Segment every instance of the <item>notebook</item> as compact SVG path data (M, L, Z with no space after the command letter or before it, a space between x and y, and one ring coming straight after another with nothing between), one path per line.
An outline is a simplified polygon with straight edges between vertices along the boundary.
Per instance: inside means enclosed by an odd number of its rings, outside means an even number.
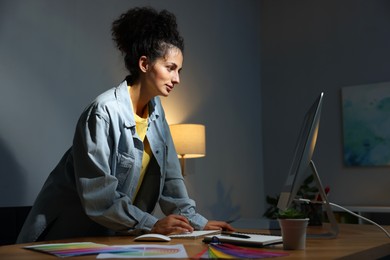
M182 238L195 239L203 237L207 235L221 234L220 233L222 232L219 230L202 230L200 231L194 231L189 233L177 234L173 235L169 235L170 238Z
M214 242L220 242L238 245L245 246L250 246L261 247L273 244L282 243L282 236L270 235L261 234L241 233L232 233L228 234L209 235L204 237L203 242L207 243Z

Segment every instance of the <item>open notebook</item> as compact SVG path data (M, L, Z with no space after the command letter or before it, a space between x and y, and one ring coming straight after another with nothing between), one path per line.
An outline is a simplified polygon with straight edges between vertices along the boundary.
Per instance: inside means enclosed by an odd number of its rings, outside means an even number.
M173 235L169 235L170 238L183 238L194 239L201 238L208 235L220 234L222 232L219 230L203 230L199 231L195 231L188 233L177 234Z
M221 234L213 235L208 235L204 237L203 242L209 243L212 242L220 242L238 245L245 246L249 246L262 247L268 245L279 243L282 243L282 236L269 235L245 233L231 233L225 234Z

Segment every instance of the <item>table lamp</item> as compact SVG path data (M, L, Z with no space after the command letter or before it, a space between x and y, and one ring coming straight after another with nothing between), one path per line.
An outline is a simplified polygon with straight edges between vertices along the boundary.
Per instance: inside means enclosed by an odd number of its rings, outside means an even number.
M185 176L185 159L192 158L197 158L205 156L205 126L198 124L174 124L170 125L170 129L173 140L181 165L182 175Z

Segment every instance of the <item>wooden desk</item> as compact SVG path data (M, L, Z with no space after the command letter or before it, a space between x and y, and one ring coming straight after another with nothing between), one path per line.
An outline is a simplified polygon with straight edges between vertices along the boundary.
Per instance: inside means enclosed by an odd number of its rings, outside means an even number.
M337 258L350 259L377 259L384 256L390 255L390 239L379 229L372 225L340 224L340 235L335 239L307 239L306 250L287 251L290 255L282 259L333 259ZM13 260L21 260L25 259L32 260L58 259L57 257L50 255L23 249L22 246L31 244L15 244L17 245L0 246L0 259ZM87 241L112 245L121 245L133 243L131 237L118 236L114 237L103 237L83 238L67 240L54 241L57 242L80 242ZM203 243L201 239L192 240L188 239L173 239L170 243L159 242L166 245L169 244L183 244L187 250L187 254L191 257L196 255L208 246ZM96 259L96 255L73 257L70 259ZM274 245L265 249L270 250L282 251L282 245ZM320 228L310 227L309 233L319 231Z

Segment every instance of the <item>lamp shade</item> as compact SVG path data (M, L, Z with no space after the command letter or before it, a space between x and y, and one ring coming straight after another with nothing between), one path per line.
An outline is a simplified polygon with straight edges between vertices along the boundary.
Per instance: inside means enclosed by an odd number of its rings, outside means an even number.
M196 158L205 156L205 126L198 124L173 124L175 125L170 125L170 129L176 150L177 154L182 158Z

